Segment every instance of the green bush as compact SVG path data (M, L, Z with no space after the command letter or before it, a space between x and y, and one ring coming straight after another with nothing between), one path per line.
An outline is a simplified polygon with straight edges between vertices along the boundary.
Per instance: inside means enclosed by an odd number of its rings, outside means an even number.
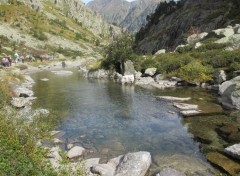
M205 82L211 80L212 80L212 76L213 70L211 66L205 66L200 63L201 62L196 61L193 61L188 64L184 66L177 71L177 76L178 76L186 81L191 82Z

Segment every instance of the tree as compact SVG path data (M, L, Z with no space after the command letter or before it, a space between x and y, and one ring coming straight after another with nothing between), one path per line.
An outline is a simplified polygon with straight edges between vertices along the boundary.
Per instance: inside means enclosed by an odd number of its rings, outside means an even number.
M133 50L132 45L133 47L133 37L127 34L124 34L123 36L114 41L106 48L105 53L106 59L103 61L102 66L108 69L114 69L122 74L124 73L124 62L132 59Z

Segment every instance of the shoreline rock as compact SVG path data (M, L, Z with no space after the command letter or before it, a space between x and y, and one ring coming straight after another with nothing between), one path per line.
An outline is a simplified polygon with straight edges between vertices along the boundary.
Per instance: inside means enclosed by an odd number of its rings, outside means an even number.
M156 98L160 100L173 101L187 101L191 100L191 97L182 98L178 97L166 96L156 96Z

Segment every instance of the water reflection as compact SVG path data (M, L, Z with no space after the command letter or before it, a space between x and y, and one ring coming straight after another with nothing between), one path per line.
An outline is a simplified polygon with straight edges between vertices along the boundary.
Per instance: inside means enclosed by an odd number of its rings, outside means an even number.
M198 148L198 143L194 142L192 135L188 133L186 128L182 124L181 119L177 113L171 115L169 111L177 111L166 102L156 100L154 94L164 94L165 92L148 91L139 87L129 86L124 86L111 82L99 80L87 80L81 77L76 73L67 77L61 77L46 72L44 73L39 73L33 76L36 81L35 91L38 98L36 106L38 106L59 111L68 111L68 113L57 128L66 132L64 136L66 142L69 143L79 144L88 149L89 152L87 157L99 157L104 160L129 152L145 150L151 152L155 164L158 165L158 156L186 155L191 156L196 159L203 157ZM49 78L49 82L43 82L39 80L44 77ZM181 91L171 91L175 94L181 94ZM193 92L193 96L196 96L196 92Z

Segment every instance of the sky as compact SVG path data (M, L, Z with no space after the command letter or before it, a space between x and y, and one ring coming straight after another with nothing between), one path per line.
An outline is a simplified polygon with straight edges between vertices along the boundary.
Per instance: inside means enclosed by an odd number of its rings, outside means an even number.
M87 3L91 1L93 0L81 0L85 3ZM130 2L133 1L135 0L133 0L126 0Z

